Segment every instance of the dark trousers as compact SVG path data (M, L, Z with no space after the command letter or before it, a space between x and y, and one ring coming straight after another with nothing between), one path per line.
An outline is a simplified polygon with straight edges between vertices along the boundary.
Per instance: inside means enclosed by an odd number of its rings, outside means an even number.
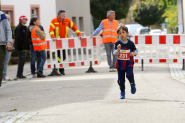
M118 73L118 83L120 87L121 92L125 92L125 73L128 80L129 80L130 84L135 85L134 75L133 71L133 67L127 67L126 70L122 70L118 69L117 71Z
M0 87L1 87L3 76L3 71L5 58L6 52L5 47L7 46L3 45L0 45L0 60L1 58L0 63Z
M40 51L36 51L37 54L39 54L41 60L38 62L37 60L38 66L38 68L36 68L40 71L43 71L43 69L45 62L47 58L46 57L46 51L44 50Z
M62 50L63 59L64 61L66 58L66 50ZM58 57L61 58L61 55L60 50L58 50L57 53ZM64 72L64 68L59 68L60 73L61 72ZM62 60L62 59L61 59L61 60Z
M22 50L23 51L18 51L18 54L19 60L18 64L17 77L23 76L23 70L26 58L26 52Z

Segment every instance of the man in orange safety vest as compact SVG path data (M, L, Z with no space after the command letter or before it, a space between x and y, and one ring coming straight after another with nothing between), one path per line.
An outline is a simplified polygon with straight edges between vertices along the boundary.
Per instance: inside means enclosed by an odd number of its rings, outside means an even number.
M50 26L50 31L49 29L50 36L54 42L55 41L56 41L58 37L63 38L68 38L68 32L70 27L77 35L80 39L82 39L82 35L79 30L76 26L70 19L66 17L65 10L59 10L58 12L58 16L51 21ZM60 51L57 51L58 57L58 61L61 62L61 58L60 55L61 57ZM59 71L62 75L65 75L64 70L64 68L60 68ZM66 58L66 52L67 51L63 50L63 60L67 59Z
M93 33L90 37L92 38L92 37L96 35L102 30L103 30L102 37L103 35L103 41L107 55L107 59L109 67L109 71L111 72L116 71L115 66L116 68L116 57L113 53L114 47L115 42L118 40L117 35L118 37L117 33L117 29L119 25L118 21L116 20L115 19L115 11L110 10L110 11L107 12L107 19L102 20L102 21L99 26ZM111 60L111 55L112 53L113 61L111 61Z

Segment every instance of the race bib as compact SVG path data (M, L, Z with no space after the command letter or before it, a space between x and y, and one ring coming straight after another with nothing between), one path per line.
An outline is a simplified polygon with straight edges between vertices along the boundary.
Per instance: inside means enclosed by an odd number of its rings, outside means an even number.
M130 60L130 50L120 50L120 52L118 56L118 59L121 60Z

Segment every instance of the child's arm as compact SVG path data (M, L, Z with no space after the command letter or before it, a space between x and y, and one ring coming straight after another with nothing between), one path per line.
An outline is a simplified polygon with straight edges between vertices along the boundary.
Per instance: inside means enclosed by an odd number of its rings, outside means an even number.
M133 51L133 53L132 51L130 55L132 56L136 56L138 53L137 49L136 48L134 42L131 48Z
M118 55L120 51L121 47L121 45L119 43L118 46L116 42L113 54L116 55Z

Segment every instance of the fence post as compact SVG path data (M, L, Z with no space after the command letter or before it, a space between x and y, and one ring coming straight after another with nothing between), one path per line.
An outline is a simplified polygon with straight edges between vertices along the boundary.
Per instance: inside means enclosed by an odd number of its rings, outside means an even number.
M144 62L142 58L141 61L141 71L144 71Z
M85 72L87 73L94 73L98 72L94 70L92 66L92 61L90 61L90 66L88 70L88 71Z
M183 59L182 70L185 70L185 59Z
M59 74L57 68L56 70L56 65L54 63L54 68L51 74L47 76L61 76L63 74Z

